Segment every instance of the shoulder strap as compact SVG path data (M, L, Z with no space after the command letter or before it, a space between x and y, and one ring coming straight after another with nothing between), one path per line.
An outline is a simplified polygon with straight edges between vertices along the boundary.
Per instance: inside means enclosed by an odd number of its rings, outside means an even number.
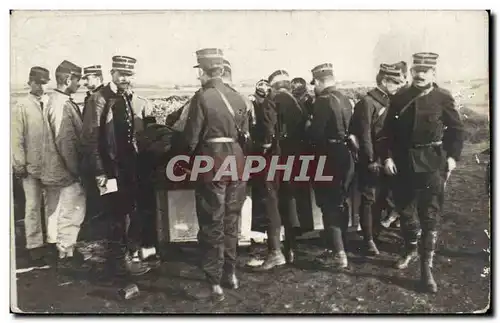
M236 117L235 116L235 112L231 105L224 94L216 88L214 88L219 94L221 97L226 107L229 111L233 118L235 126L237 131L240 132L240 129L237 123Z
M287 91L289 90L284 90L286 91L282 91L282 93L286 93L294 102L296 106L299 110L299 111L303 112L302 106L300 104L297 100L294 95L289 92Z

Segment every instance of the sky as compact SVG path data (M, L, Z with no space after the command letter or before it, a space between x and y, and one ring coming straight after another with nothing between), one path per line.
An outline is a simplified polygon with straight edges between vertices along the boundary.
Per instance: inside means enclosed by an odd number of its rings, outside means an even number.
M102 64L105 76L108 81L112 55L125 55L137 58L135 84L198 84L192 67L196 64L195 50L208 47L220 47L232 65L234 82L254 82L267 77L276 69L286 69L292 77L300 76L310 80L313 66L327 62L332 63L337 81L373 82L379 63L391 63L403 60L410 62L413 52L430 51L439 53L438 80L451 81L488 77L488 14L484 11L165 11L128 12L110 11L79 11L69 12L47 11L15 11L11 16L11 84L15 86L26 84L30 67L37 65L49 68L53 80L55 68L65 59L82 66Z

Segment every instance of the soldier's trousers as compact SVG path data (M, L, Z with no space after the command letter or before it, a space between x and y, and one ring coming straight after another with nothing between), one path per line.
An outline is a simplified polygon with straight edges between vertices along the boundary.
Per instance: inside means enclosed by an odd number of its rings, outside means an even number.
M80 230L80 227L84 219L86 211L86 198L84 189L81 183L77 182L65 187L46 187L47 197L47 213L48 223L47 227L48 237L48 242L52 242L56 243L61 256L65 254L71 256Z
M401 229L406 244L416 244L420 228L425 236L429 231L437 231L442 209L443 196L444 192L444 179L440 171L428 173L400 173L396 175L394 184L393 193L396 210L400 215Z
M374 231L376 232L380 227L381 216L384 209L390 211L389 185L388 181L391 179L382 174L370 172L367 165L359 164L358 178L359 188L361 195L361 199L359 212L361 225L365 240L373 240Z
M45 215L47 221L43 219L41 209L43 201L42 192L45 189L40 180L34 177L29 173L22 181L25 197L25 206L24 219L26 243L26 248L29 249L37 248L43 246L44 242L43 233L43 224L48 221L47 217L48 215L45 204ZM47 231L47 243L55 243L57 234L54 230L55 226L46 224L53 230Z
M205 274L210 284L220 284L221 279L223 272L231 273L235 270L236 262L238 239L238 225L241 214L241 210L246 196L246 183L242 182L199 182L196 188L196 207L199 226L198 239L201 254L201 267Z

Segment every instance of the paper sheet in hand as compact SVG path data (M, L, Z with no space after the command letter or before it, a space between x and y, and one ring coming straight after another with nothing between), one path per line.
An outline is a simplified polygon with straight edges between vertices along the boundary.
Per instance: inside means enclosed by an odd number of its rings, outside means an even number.
M105 187L99 187L100 193L101 196L107 194L118 191L117 186L117 180L115 179L109 179L107 182Z

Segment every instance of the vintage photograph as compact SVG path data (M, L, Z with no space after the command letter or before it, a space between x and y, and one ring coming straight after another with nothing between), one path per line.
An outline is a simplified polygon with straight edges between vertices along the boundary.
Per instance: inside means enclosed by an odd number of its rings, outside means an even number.
M490 12L486 10L455 11L342 10L140 10L10 11L10 142L11 218L10 308L12 313L227 314L419 314L488 313L491 307L490 104Z

